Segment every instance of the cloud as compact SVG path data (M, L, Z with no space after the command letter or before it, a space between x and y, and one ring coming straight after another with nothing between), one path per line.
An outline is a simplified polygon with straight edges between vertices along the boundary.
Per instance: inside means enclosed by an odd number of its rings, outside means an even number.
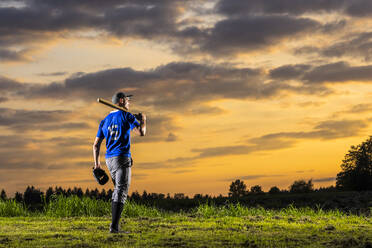
M90 127L85 123L71 123L73 122L63 123L63 122L69 119L69 115L71 115L71 111L63 110L49 110L51 111L37 110L11 109L7 108L0 108L0 126L4 126L10 130L17 132L22 132L30 130L49 130L51 131L59 129L78 129L86 127Z
M187 56L207 54L217 57L227 57L279 45L284 40L305 34L317 32L330 32L342 28L346 25L344 20L323 24L313 19L302 17L298 14L314 11L333 11L348 7L345 0L341 3L337 0L331 2L321 1L314 2L298 1L280 3L273 1L254 1L247 3L243 1L219 1L216 8L207 7L204 1L150 1L146 0L136 1L120 1L116 0L106 1L104 5L95 0L89 3L82 1L64 1L62 5L57 1L19 1L15 0L12 2L25 3L19 7L0 7L0 43L3 47L0 52L2 60L7 61L31 59L31 55L25 56L26 52L30 54L42 48L41 43L52 40L61 39L68 37L82 37L81 33L88 32L91 38L113 36L119 38L126 38L143 39L167 45L172 48L174 53ZM213 14L215 22L209 19Z
M269 76L274 79L287 80L299 79L303 74L304 72L308 71L311 67L310 65L302 64L298 64L294 65L286 65L278 67L269 71Z
M275 45L282 41L285 38L292 37L299 34L317 30L320 24L313 20L306 18L296 18L288 16L245 16L241 17L228 19L218 22L211 31L209 36L201 45L200 49L207 51L215 56L235 55L240 53L252 51Z
M336 83L352 81L371 82L372 76L372 65L362 66L351 66L346 62L337 62L334 63L318 66L307 72L303 75L302 80L308 83L325 83L327 82L332 83Z
M21 61L29 61L29 59L27 55L27 50L22 50L18 51L7 49L1 49L0 47L0 62L4 62Z
M173 134L174 130L179 130L182 128L175 124L174 120L170 116L160 115L147 115L147 121L146 126L147 124L146 137L136 136L133 137L133 143L141 143L162 142L173 142L179 139L174 133Z
M283 0L279 1L273 0L252 0L248 1L240 0L233 1L225 0L220 0L217 5L216 8L219 13L230 16L250 14L284 14L299 15L316 13L319 14L328 14L335 13L346 14L357 17L368 17L372 12L372 5L370 1L366 0L314 0L310 1L304 0Z
M313 182L332 182L336 180L336 178L334 177L325 177L327 178L322 178L314 179Z
M239 176L233 178L223 179L223 181L234 181L238 179L241 180L254 180L262 178L273 177L281 177L285 175L267 175L261 174L257 174L255 175Z
M49 73L39 73L36 75L45 77L54 76L63 76L69 73L67 72L53 72Z
M275 68L269 71L270 77L274 79L287 80L296 80L304 84L300 87L304 87L307 85L320 85L328 83L344 83L352 81L353 82L371 82L372 74L372 65L358 66L351 66L348 62L340 61L340 62L324 64L323 65L315 66L309 64L305 64L285 65Z
M165 140L168 142L173 142L178 140L178 137L174 134L170 132L168 135L167 139Z
M326 120L315 125L312 131L290 132L282 132L267 134L259 137L247 139L246 144L240 145L235 145L219 147L199 148L190 150L197 154L194 159L222 156L249 154L255 152L277 150L289 148L293 146L302 139L313 139L330 140L355 136L368 126L368 120Z
M372 51L372 32L361 32L363 33L349 34L343 38L328 46L322 47L309 46L301 47L295 50L295 54L310 54L314 53L318 54L323 57L336 58L341 58L346 56L350 58L363 58L364 61L371 61L372 59L371 55Z

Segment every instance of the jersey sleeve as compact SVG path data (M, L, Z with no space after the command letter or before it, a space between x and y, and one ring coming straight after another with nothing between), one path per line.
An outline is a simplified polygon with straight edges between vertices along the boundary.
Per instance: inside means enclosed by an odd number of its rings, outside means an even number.
M129 113L128 114L128 121L130 125L131 130L136 127L139 127L140 125L140 124L136 118L135 118L133 114Z
M100 123L97 133L96 137L103 139L105 138L104 134L102 128L103 130L104 121L103 119Z

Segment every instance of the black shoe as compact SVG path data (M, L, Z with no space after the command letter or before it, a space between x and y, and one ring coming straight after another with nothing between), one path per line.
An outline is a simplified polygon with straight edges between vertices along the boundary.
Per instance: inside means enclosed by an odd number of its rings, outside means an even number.
M131 233L128 231L124 231L113 228L112 227L110 224L110 233L123 233L127 234Z

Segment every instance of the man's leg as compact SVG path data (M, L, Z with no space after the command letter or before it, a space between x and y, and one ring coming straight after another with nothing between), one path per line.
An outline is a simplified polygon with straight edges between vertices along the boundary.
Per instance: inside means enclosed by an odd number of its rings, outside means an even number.
M114 233L119 231L119 223L122 211L124 207L124 204L127 198L131 177L131 165L130 158L122 157L114 157L109 163L112 168L110 172L112 176L115 188L114 189L112 197L112 222L110 226L110 232Z

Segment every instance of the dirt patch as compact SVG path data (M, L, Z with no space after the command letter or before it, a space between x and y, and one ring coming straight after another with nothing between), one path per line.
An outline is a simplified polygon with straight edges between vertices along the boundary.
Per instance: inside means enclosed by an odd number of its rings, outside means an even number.
M254 242L256 241L251 240L247 240L241 244L242 247L257 248L258 248L258 245Z
M170 237L172 238L163 239L161 245L159 246L164 247L190 247L190 244L189 244L182 239L183 238L177 237Z
M3 238L0 238L0 244L6 244L12 241L7 237Z
M357 239L353 238L345 238L347 239L342 239L336 240L336 239L330 242L331 243L331 247L336 246L340 246L344 248L358 247L363 247Z
M80 244L75 244L67 247L74 248L98 248L98 246L86 243L78 243Z
M103 230L107 229L107 230L109 229L105 226L102 225L98 226L97 225L97 230Z

